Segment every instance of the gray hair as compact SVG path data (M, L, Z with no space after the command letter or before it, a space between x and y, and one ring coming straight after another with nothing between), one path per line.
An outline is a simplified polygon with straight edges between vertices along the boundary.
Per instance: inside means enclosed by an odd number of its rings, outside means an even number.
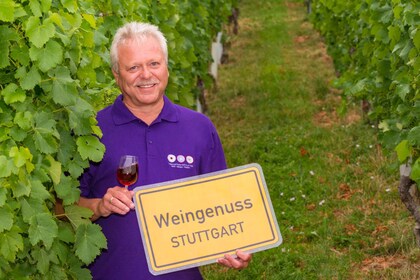
M140 42L150 37L154 37L159 43L163 53L165 57L166 64L168 64L168 56L167 41L165 37L158 27L154 25L148 23L134 22L130 22L119 28L116 33L112 42L110 51L111 65L112 69L117 73L119 72L119 66L118 47L122 44L129 40L133 39Z

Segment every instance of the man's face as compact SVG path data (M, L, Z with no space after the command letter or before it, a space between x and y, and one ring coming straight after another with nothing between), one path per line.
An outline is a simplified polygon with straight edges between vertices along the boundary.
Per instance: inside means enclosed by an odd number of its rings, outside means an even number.
M119 73L113 72L116 80L123 94L125 104L130 107L134 108L138 108L151 105L161 104L163 101L162 97L164 94L168 81L169 74L164 55L157 40L153 37L149 37L148 39L141 42L134 40L129 40L124 44L120 45L118 49L119 61Z

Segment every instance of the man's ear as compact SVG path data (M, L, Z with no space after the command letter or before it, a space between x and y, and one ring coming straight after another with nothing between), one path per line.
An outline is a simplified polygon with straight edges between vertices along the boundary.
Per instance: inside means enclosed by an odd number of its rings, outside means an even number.
M112 70L113 75L117 83L118 83L119 79L119 73L114 70Z

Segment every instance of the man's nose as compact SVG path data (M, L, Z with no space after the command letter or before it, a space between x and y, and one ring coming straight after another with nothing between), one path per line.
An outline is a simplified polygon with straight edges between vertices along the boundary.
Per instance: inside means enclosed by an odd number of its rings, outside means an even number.
M146 66L147 67L143 67L141 72L140 73L141 78L146 79L150 77L151 77L152 74L151 73L150 69Z

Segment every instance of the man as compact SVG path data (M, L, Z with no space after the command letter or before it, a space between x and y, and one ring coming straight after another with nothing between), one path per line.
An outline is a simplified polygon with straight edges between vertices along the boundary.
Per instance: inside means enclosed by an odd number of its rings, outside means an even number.
M149 273L132 199L133 195L132 187L183 178L225 169L226 163L221 143L215 128L209 119L202 114L174 104L164 95L168 80L168 55L166 39L156 26L144 23L133 22L125 25L116 32L111 48L111 60L113 74L122 93L112 105L100 111L97 118L103 133L102 142L107 149L101 163L91 165L80 180L81 197L78 205L90 208L94 213L91 219L101 226L108 241L108 249L103 251L90 267L94 279L202 279L198 269L194 268L156 276ZM139 159L139 176L137 181L131 188L127 189L118 185L116 175L119 159L123 154L136 155ZM228 267L239 269L247 267L252 255L239 251L236 259L229 255L217 261Z

